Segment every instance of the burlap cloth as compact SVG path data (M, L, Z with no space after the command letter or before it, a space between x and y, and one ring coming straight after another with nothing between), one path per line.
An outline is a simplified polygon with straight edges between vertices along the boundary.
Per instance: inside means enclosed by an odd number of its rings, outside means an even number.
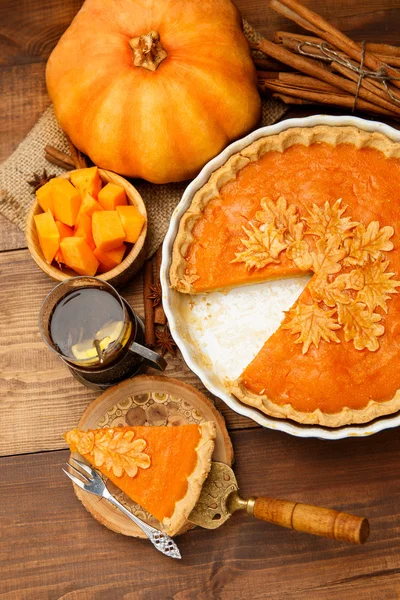
M43 114L30 132L14 152L0 167L0 212L21 229L25 229L26 216L34 197L31 186L27 182L32 179L34 173L41 173L46 168L47 173L58 175L62 173L62 169L49 163L44 157L44 147L48 144L69 154L68 146L64 135L55 118L52 105ZM189 182L157 185L140 180L131 181L143 198L147 208L149 225L148 253L149 257L155 252L161 243L167 231L172 213ZM268 98L263 100L263 111L261 125L268 125L274 123L286 113L286 106L278 100ZM248 23L244 22L244 29L246 37L251 41L256 41L259 35Z

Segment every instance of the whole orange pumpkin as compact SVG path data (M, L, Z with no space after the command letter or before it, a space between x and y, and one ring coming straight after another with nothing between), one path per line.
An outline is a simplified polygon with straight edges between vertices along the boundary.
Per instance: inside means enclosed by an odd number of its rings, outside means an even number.
M242 29L240 14L230 0L87 0L52 52L47 65L46 76L49 94L53 102L57 120L76 146L90 157L96 165L129 176L140 177L156 183L184 180L195 176L204 164L219 152L231 141L241 136L255 126L260 118L261 104L257 88L256 74Z

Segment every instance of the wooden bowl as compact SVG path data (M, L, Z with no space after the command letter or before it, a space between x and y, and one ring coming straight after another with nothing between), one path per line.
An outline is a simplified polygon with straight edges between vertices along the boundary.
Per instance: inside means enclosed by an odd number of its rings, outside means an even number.
M115 286L120 286L127 282L143 265L145 258L145 243L147 232L147 213L145 205L140 195L134 186L122 177L110 171L99 169L99 174L104 184L110 182L118 185L124 188L128 199L128 203L135 206L146 219L143 228L137 241L134 245L130 244L131 247L123 260L118 266L111 270L98 275L99 279L106 281ZM44 272L57 281L62 281L79 275L64 265L62 269L52 264L48 264L43 255L38 239L36 228L34 221L34 216L43 212L36 199L35 199L28 213L26 227L26 237L28 248L32 257L36 263ZM59 176L70 180L71 171Z

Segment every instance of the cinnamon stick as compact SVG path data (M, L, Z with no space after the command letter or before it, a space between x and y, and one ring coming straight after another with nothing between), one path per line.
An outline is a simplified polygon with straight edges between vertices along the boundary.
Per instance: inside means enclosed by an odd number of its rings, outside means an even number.
M300 71L345 91L354 98L357 91L357 83L343 78L315 64L315 61L293 53L281 46L263 38L257 43L257 48L266 54L283 63L293 67ZM361 86L359 90L359 97L392 113L400 114L400 105L397 106L388 100L385 100L364 87L366 86ZM277 0L272 0L272 2L277 2ZM283 0L286 2L293 0Z
M65 170L71 170L75 168L75 167L57 158L52 154L50 154L47 152L45 152L45 159L52 164L53 164Z
M60 161L64 162L72 167L74 167L74 163L72 158L67 154L50 145L46 145L45 148L45 153L46 153Z
M159 304L154 308L154 321L156 324L165 325L167 321L165 313L162 304L162 299ZM162 257L162 243L157 251L156 256L156 279L155 277L156 284L160 285L160 272Z
M353 108L355 98L344 93L339 93L316 91L293 87L282 82L270 80L266 80L260 87L261 91L270 90L282 94L287 94L294 97L311 101L318 104L326 104L349 108ZM359 99L357 102L358 109L363 111L390 117L397 116L392 112L363 100Z
M326 44L331 49L335 49L331 44L327 44L322 38L318 37L295 33L282 31L276 31L272 40L276 43L281 44L285 47L298 53L300 43L301 44L305 44L309 43L319 45L322 43ZM376 56L382 61L392 66L400 66L400 47L383 44L375 44L366 42L365 46L366 52L375 52ZM322 58L326 58L322 51L317 48L313 48L309 51ZM339 57L348 58L346 54L343 52L338 51Z
M292 105L310 105L315 104L315 102L306 100L301 98L297 98L286 94L278 93L273 93L272 96L273 98L277 98L281 100L286 104Z
M295 0L271 0L270 6L277 12L295 22L306 30L310 31L345 53L346 55L360 63L362 59L362 51L361 46L352 40L321 17ZM366 52L364 59L365 66L374 71L384 69L388 76L395 77L400 77L400 72L388 65L384 65L372 52ZM392 80L390 83L400 89L400 81Z
M85 168L89 165L88 164L86 159L84 155L74 146L72 142L68 136L66 136L68 144L74 164L76 169Z
M336 87L335 87L330 84L308 76L297 73L292 73L282 72L278 73L268 72L263 72L259 71L259 82L264 83L262 82L270 80L274 81L278 80L278 81L291 86L321 91L339 93L343 91Z
M257 69L267 71L273 71L277 72L282 70L282 65L278 61L265 59L255 58L253 58L253 61Z
M359 75L355 72L348 68L343 65L336 63L331 63L331 69L337 72L351 80L358 83L359 79ZM386 91L385 92L380 89L378 82L372 79L363 79L361 85L368 89L373 93L381 97L388 98Z
M396 68L400 67L400 57L388 55L380 54L376 54L377 58L384 63L391 66Z
M366 50L371 52L375 54L380 54L400 58L400 47L395 45L386 44L378 43L374 43L366 42Z
M151 348L155 346L155 337L154 314L154 310L152 301L149 297L153 283L153 268L151 260L147 260L144 265L143 284L144 315L145 319L145 345Z

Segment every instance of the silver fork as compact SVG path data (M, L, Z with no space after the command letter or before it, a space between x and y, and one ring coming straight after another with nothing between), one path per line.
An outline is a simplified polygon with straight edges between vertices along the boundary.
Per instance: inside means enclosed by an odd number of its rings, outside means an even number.
M150 540L157 550L166 555L172 558L181 559L181 554L175 542L167 535L144 522L129 511L117 500L111 495L102 479L96 471L86 464L78 460L71 457L69 462L66 463L67 467L77 475L74 475L63 468L63 472L77 485L84 490L95 495L100 496L106 499L120 510L140 528ZM75 463L80 469L76 468L71 462Z

